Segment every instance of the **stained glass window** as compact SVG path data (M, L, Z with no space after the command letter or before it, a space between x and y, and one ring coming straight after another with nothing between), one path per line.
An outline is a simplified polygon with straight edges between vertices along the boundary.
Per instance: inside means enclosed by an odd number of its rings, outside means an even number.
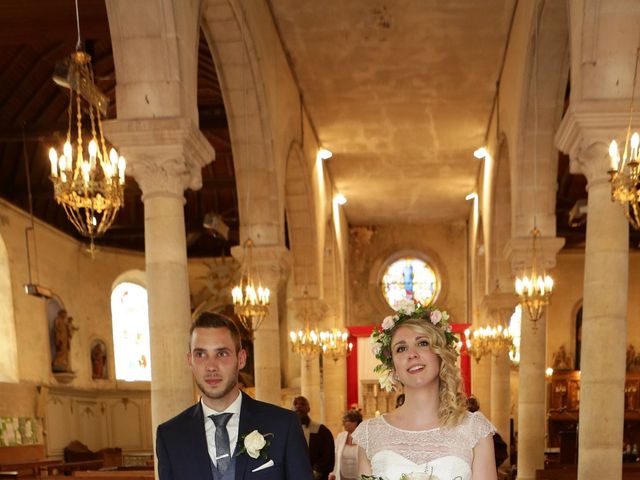
M134 381L151 381L149 325L146 288L134 283L124 282L117 285L113 291L111 297L113 337L114 343L115 372L117 380Z
M400 300L405 299L418 301L424 305L430 304L434 299L437 293L439 282L435 271L427 262L415 257L403 257L390 264L385 271L382 280L382 293L388 304L393 308Z

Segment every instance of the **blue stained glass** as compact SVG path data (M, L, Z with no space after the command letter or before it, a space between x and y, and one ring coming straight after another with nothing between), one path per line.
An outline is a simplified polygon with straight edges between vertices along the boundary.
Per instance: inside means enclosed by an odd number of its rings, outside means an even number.
M399 300L407 299L417 301L425 305L431 304L437 292L438 284L437 276L434 270L424 261L414 257L404 257L390 264L383 275L382 284L382 292L388 304L393 308Z

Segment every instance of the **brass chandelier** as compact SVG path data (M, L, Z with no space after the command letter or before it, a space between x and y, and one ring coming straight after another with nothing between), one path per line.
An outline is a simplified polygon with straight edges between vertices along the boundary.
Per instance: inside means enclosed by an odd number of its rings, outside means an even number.
M497 326L491 326L481 327L475 330L469 329L465 329L466 345L468 353L478 362L484 356L490 354L498 355L502 353L510 352L514 347L512 335L508 328L499 325Z
M349 332L334 327L330 330L320 332L320 342L322 351L324 355L329 356L335 361L346 356L350 355L353 349L353 345L349 340Z
M243 259L240 274L240 282L232 290L232 299L234 307L234 311L252 338L258 329L268 313L270 298L270 290L262 285L253 265L253 243L251 239L247 239L243 246Z
M521 277L516 277L515 284L515 290L519 298L521 306L527 309L530 318L533 322L537 322L541 318L544 307L548 304L553 288L554 283L552 277L546 274L544 267L538 265L538 246L540 234L540 230L535 226L531 233L532 237L532 262L530 270Z
M629 119L623 151L620 152L616 141L612 140L609 147L609 154L611 161L611 167L608 171L610 178L612 199L623 205L625 215L634 229L640 230L640 171L639 154L640 136L637 131L631 134L631 129L638 65L638 59L640 55L640 47L636 53L636 61L633 80L632 93L629 110Z
M290 331L289 334L292 351L306 357L311 357L323 351L323 347L321 343L321 334L315 326L311 328L311 313L309 310L309 304L310 300L306 286L303 293L303 298L298 301L301 303L301 310L302 323L305 325L304 330L300 329L296 331L294 330Z
M69 89L68 126L65 143L59 153L53 146L49 151L49 158L51 166L51 178L57 203L62 205L68 218L82 235L91 239L90 251L94 251L93 240L105 233L112 224L118 211L124 204L123 194L126 165L125 159L113 148L108 151L102 128L102 117L106 116L108 99L95 85L90 56L81 47L78 7L76 0L76 15L78 30L78 41L75 51L64 61L58 64L53 79L59 85Z

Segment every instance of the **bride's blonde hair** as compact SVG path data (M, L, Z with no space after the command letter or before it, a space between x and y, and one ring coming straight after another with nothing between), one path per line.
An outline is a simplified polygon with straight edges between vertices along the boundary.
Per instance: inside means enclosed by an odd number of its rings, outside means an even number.
M452 348L448 346L444 332L423 319L411 318L403 322L400 326L408 326L414 331L425 336L429 343L429 348L440 358L439 381L439 400L438 417L442 426L454 426L461 423L466 413L466 399L461 390L461 380L460 371L456 363L457 359L457 354Z

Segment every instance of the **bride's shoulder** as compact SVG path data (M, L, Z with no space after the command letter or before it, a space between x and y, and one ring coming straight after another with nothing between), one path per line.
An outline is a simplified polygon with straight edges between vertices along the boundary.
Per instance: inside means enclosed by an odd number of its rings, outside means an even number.
M460 426L468 432L471 436L479 439L495 432L495 428L487 418L479 411L474 412L467 412Z

